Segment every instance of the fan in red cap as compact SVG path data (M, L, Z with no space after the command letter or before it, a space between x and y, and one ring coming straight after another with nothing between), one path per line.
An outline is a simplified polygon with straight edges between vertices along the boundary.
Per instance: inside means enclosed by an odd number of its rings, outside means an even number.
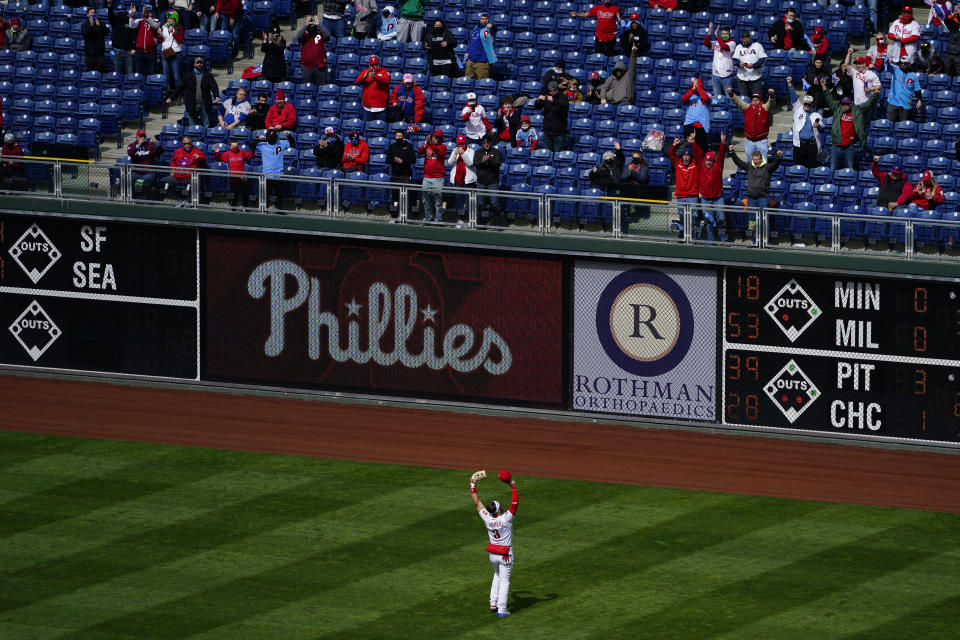
M456 145L446 163L452 166L449 177L452 185L462 189L476 186L477 176L474 166L475 151L468 146L468 138L464 135L458 135L456 139ZM458 191L455 195L455 200L458 218L457 227L460 228L464 227L468 216L467 207L467 193Z
M364 111L364 120L386 120L385 112L389 104L390 96L390 73L380 65L380 59L373 54L369 59L369 66L358 74L356 84L362 88L361 100Z
M888 30L887 37L890 41L888 49L888 58L892 64L898 64L903 59L907 59L911 64L914 59L921 32L921 26L913 17L912 7L904 5L899 19L893 21Z
M898 204L905 204L909 205L911 209L915 208L921 210L930 210L946 200L945 199L942 189L934 177L931 171L927 170L922 175L920 180L914 186L913 191L906 203L898 201Z
M645 55L649 50L649 42L647 33L640 21L639 13L631 13L629 17L629 21L620 38L620 47L622 55L631 56L635 46L638 57Z
M813 54L824 59L829 59L829 42L822 27L818 26L813 29L812 35L808 40L808 44L810 49Z
M268 111L265 120L265 128L269 131L293 131L296 127L297 114L293 105L287 102L285 94L282 90L278 90L275 95L274 103Z
M516 135L516 147L528 151L532 151L537 149L539 138L537 131L533 128L531 120L529 116L524 115L520 119L520 127Z
M417 149L417 153L424 156L423 176L423 190L421 194L421 206L425 222L438 222L442 221L444 209L442 191L444 183L445 167L444 163L447 155L447 149L443 142L443 132L437 128L433 133L427 136L425 143Z
M364 171L369 160L369 147L366 141L361 138L358 131L354 130L349 132L348 139L344 146L342 165L344 174L360 171Z
M475 472L470 479L470 492L476 509L484 523L488 532L489 543L485 549L489 555L489 559L495 571L490 590L489 610L501 618L510 615L507 605L512 571L514 564L512 537L513 524L518 508L519 501L517 484L508 470L499 471L498 478L511 486L511 504L505 512L498 500L491 500L484 506L477 493L477 483L486 477L486 471Z

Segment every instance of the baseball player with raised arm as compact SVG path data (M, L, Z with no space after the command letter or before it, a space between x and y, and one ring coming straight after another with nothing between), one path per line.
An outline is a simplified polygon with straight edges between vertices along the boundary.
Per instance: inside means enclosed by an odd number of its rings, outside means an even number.
M498 501L492 500L485 506L480 502L475 484L487 476L485 471L478 471L471 476L470 489L475 506L486 526L490 543L486 548L489 554L489 558L494 570L490 593L490 611L500 617L510 616L507 605L511 574L514 564L512 537L513 521L517 510L518 502L517 486L509 471L504 470L499 473L500 480L511 485L512 495L510 508L504 513Z

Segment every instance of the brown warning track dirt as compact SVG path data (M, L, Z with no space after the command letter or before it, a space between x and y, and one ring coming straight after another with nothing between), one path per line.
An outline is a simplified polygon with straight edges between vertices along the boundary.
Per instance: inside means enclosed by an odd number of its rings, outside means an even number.
M705 490L782 497L960 512L960 458L956 455L734 435L719 435L534 419L490 416L163 388L126 387L112 384L2 376L0 380L0 429L359 460L464 469L509 468L517 474Z

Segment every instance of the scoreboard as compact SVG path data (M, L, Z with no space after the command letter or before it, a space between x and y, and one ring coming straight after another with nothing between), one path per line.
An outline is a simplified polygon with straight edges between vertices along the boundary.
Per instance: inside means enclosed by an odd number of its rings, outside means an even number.
M199 269L198 232L193 229L92 220L4 214L0 216L0 363L19 366L194 379L198 379Z
M950 442L960 442L960 283L922 279L853 277L838 273L730 268L723 269L721 357L722 413L724 424Z

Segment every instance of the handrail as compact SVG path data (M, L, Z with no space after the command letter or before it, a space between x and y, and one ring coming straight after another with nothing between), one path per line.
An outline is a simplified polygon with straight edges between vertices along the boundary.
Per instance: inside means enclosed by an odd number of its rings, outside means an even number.
M558 204L568 203L574 206L596 203L602 208L582 217L588 222L600 222L605 236L620 240L648 241L778 250L811 251L857 254L857 248L843 245L840 232L843 223L877 223L895 225L879 237L903 245L903 251L892 250L887 254L904 260L922 257L956 260L953 249L960 249L960 220L936 220L896 215L851 214L790 209L760 208L751 209L743 205L698 205L650 199L523 191L482 190L444 184L440 191L447 194L463 194L469 220L457 224L471 228L505 228L483 218L479 207L480 197L491 196L514 206L521 200L530 202L525 213L499 211L504 216L520 215L531 220L535 226L514 230L518 232L551 235L575 233L597 235L582 226L572 229L555 225L555 221L578 220L581 215L559 210ZM285 213L341 218L378 219L368 213L350 213L340 205L371 204L363 198L343 199L343 189L391 190L399 194L399 223L420 222L407 217L409 206L424 189L424 185L351 179L350 173L338 178L294 174L232 173L226 169L190 168L30 156L22 156L32 164L49 164L54 170L35 182L48 185L46 192L30 191L30 196L100 201L106 200L137 205L171 205L169 201L136 197L134 174L156 173L156 185L172 173L189 174L189 179L177 183L190 186L189 196L180 206L231 209L228 203L201 202L201 178L213 176L222 179L242 177L245 181L256 181L257 204L250 211L267 213L268 183L276 181L292 184L313 183L316 187L315 209L283 209ZM829 219L829 245L777 244L771 242L772 216L819 219L818 228L823 229ZM747 220L746 228L736 228L744 240L724 241L700 237L700 213L710 211ZM920 241L938 245L938 255L918 254L917 229L923 230ZM89 172L78 178L86 184L77 184L77 173L62 168L77 165L87 166ZM24 191L0 186L0 193L20 194ZM102 170L103 179L96 178L94 172ZM868 242L874 235L861 234Z

